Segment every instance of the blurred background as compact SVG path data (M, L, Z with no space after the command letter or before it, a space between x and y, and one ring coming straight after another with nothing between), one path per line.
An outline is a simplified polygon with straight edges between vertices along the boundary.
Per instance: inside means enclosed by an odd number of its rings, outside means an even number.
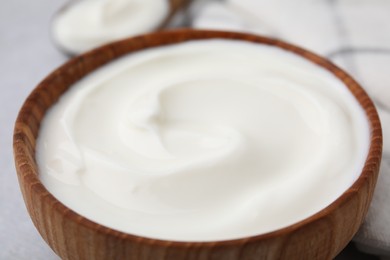
M373 201L366 221L354 239L354 243L348 246L337 259L390 259L390 136L390 88L390 1L385 0L226 0L193 0L187 8L178 13L166 27L189 27L241 31L255 33L282 39L306 48L330 59L353 75L370 94L377 106L383 126L384 140L384 153L380 175ZM40 0L34 1L24 0L0 1L0 164L2 168L0 175L0 259L58 259L55 255L40 237L27 214L18 185L12 156L12 136L13 124L22 103L32 89L47 75L54 69L70 58L57 49L53 43L50 27L54 15L67 1Z

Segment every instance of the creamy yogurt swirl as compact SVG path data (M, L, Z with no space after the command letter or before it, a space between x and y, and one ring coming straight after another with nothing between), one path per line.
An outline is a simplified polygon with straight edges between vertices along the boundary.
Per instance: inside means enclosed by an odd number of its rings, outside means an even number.
M288 226L310 216L329 205L351 186L360 174L368 151L369 129L364 112L342 82L329 72L297 55L272 46L229 40L201 40L151 49L128 55L105 66L75 84L47 114L42 124L37 145L37 156L42 182L55 197L78 213L96 222L121 231L148 237L181 241L206 241L231 239L260 234Z
M169 11L169 4L168 0L75 0L65 9L57 15L53 22L52 32L55 41L62 47L69 52L76 54L87 51L104 44L120 39L151 31L157 29L168 15Z

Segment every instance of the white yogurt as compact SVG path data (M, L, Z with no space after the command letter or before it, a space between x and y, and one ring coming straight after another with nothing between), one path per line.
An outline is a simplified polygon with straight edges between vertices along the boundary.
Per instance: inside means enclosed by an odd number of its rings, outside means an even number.
M57 15L53 22L53 26L52 31L54 39L58 44L69 52L76 54L87 51L104 44L120 39L155 30L163 21L167 16L169 12L169 4L168 0L75 0L65 9Z
M75 84L47 114L41 127L37 145L37 156L41 179L47 189L65 205L91 220L114 229L142 236L179 241L207 241L232 239L264 233L288 226L312 215L330 204L352 185L361 172L369 147L369 127L364 112L342 82L329 72L299 56L275 47L232 40L201 40L147 50L126 56L103 67Z

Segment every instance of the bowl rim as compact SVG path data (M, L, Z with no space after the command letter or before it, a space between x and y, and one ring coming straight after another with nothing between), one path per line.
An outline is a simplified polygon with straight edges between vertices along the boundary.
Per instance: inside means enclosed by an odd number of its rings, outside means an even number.
M134 242L155 245L175 247L202 247L229 246L273 238L293 232L318 220L325 217L350 200L365 183L373 173L373 165L380 165L382 146L382 130L378 114L372 101L364 90L350 75L327 59L302 48L278 39L247 33L225 31L207 30L179 29L174 30L150 33L110 43L70 59L51 73L35 87L22 105L15 123L13 143L14 149L14 158L18 176L25 178L34 183L32 189L39 192L54 205L53 209L59 212L63 217L77 225L80 225L106 236L113 236L121 240L129 240ZM291 52L312 62L325 69L341 80L363 109L370 128L370 141L369 148L362 171L356 181L340 196L325 208L310 216L294 224L273 231L251 236L233 239L209 241L182 241L159 239L141 236L116 230L92 221L70 209L52 195L44 186L39 179L35 156L31 157L23 148L26 144L21 139L20 133L24 133L21 126L25 124L26 118L22 114L31 113L31 106L26 105L31 102L35 103L34 96L50 84L54 78L60 77L60 71L68 69L88 58L92 58L109 49L115 49L115 45L128 44L137 41L144 42L144 46L134 51L128 51L112 58L107 62L97 67L101 67L117 58L130 53L142 51L146 49L161 46L171 45L188 41L202 40L219 39L235 40L273 46ZM161 43L155 43L156 39L163 39ZM16 151L17 151L24 156L16 156ZM44 111L46 112L54 103ZM88 75L90 71L81 77Z

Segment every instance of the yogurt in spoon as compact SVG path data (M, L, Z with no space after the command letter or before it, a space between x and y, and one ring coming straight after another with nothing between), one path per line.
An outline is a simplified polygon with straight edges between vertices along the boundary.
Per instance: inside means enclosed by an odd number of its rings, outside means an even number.
M169 14L170 4L168 0L77 0L69 3L66 8L57 14L53 21L52 30L53 37L56 43L67 52L74 54L84 52L109 42L147 32L152 31L159 27Z

